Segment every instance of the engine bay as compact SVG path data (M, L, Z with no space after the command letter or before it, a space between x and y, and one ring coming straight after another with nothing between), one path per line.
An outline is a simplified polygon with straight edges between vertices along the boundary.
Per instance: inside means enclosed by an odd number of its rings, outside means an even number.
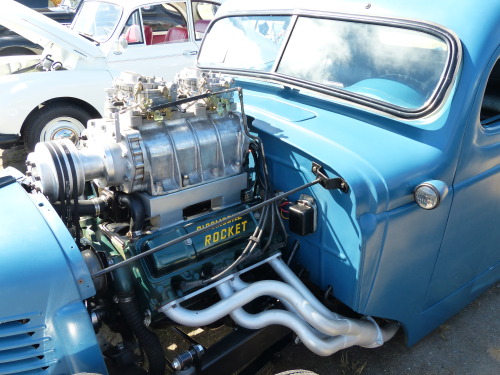
M91 120L77 145L66 139L36 144L34 152L28 155L25 189L47 198L73 237L92 276L97 295L84 301L101 343L108 341L100 332L105 327L118 334L126 344L118 347L107 342L104 356L124 363L137 362L129 352L138 346L146 355L150 374L164 374L166 364L164 350L157 336L150 328L177 324L196 327L219 325L229 315L236 326L258 330L278 324L291 329L308 348L317 354L328 355L353 344L368 347L380 346L396 332L397 324L382 328L371 316L360 319L344 318L325 307L288 266L299 244L288 244L289 231L303 237L316 231L318 223L316 202L312 196L303 193L296 202L287 197L317 184L346 193L349 187L341 178L328 178L319 164L312 162L312 171L317 179L286 192L276 191L271 187L263 143L256 134L251 133L244 110L243 93L229 77L188 68L178 74L174 83L125 72L107 92L106 113L103 119ZM180 353L168 367L179 373L197 365L205 350L195 345L187 353Z

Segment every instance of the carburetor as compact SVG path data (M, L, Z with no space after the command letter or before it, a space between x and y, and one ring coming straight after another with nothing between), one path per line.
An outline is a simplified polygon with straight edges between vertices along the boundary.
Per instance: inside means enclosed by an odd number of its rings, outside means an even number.
M188 208L203 202L203 211L221 209L240 202L241 191L247 187L247 176L243 171L242 165L248 152L249 140L238 115L235 114L234 91L229 91L233 82L223 77L190 69L178 73L175 84L131 73L124 73L107 92L107 106L104 118L90 121L78 148L69 142L52 142L38 144L34 152L28 156L28 173L33 176L35 187L54 202L64 200L68 190L79 196L84 192L85 181L94 181L99 188L111 187L125 193L139 193L148 215L154 221L154 225L161 228L197 214L196 209Z

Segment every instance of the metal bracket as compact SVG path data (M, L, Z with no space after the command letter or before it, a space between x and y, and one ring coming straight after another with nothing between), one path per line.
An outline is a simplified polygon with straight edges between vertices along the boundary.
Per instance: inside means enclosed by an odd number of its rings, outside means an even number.
M322 166L314 161L312 164L312 171L319 180L320 185L324 187L325 189L329 190L338 189L345 193L347 193L349 189L349 186L345 180L341 178L329 178L325 173Z

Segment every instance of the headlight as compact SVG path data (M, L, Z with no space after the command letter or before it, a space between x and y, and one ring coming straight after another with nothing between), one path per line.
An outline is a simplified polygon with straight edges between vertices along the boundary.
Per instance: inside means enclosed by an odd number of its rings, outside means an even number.
M429 210L433 209L439 206L442 200L444 199L448 192L448 188L446 184L441 181L434 180L425 182L417 186L414 193L415 200L418 205L423 208Z

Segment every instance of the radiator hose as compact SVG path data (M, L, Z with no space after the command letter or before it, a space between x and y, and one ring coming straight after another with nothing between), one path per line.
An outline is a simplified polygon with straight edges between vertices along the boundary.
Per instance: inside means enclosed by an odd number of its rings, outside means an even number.
M130 231L133 238L139 236L142 232L142 228L144 224L146 214L144 206L141 200L137 197L131 194L119 193L116 198L118 203L121 207L128 208L131 217L130 222Z
M139 310L136 303L135 298L131 297L126 298L120 298L119 305L121 313L136 337L140 346L146 354L149 365L149 375L163 375L165 372L166 364L165 353L164 353L159 339L156 334L149 330L144 324L144 317Z
M139 309L135 299L129 269L126 267L116 269L113 273L113 277L115 282L115 286L117 290L118 304L123 317L138 341L139 345L145 353L147 357L149 365L149 375L164 375L166 366L166 358L160 341L157 335L148 328L144 323L144 316Z
M96 198L89 200L78 200L79 212L78 211L79 216L99 216L101 212L103 212L106 210L107 206L106 200L103 198ZM52 204L52 205L58 214L61 215L63 211L63 205L59 202L57 202ZM71 201L71 204L74 205L74 201Z

